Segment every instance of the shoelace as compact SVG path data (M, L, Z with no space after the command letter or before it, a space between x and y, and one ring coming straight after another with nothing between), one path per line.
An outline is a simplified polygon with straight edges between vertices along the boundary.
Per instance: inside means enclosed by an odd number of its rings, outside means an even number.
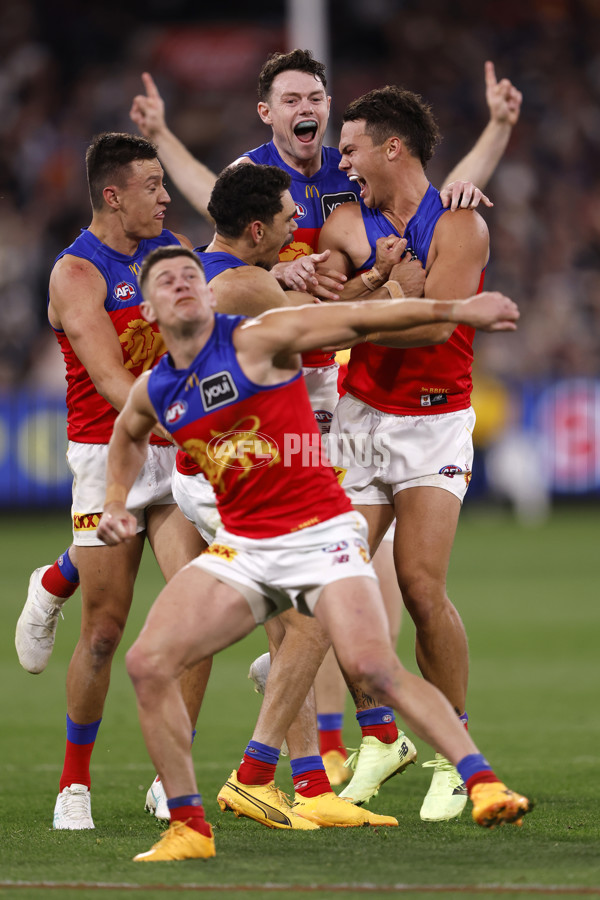
M89 806L89 793L85 792L78 792L63 795L63 805L66 809L69 818L83 819L87 819L90 813Z
M278 788L272 783L269 787L269 791L275 795L277 801L283 805L291 809L293 804L291 803L288 795Z
M351 768L354 772L356 769L361 747L357 748L346 748L347 752L350 754L343 764L344 767Z
M434 760L424 761L421 766L425 768L430 767L435 769L438 771L442 771L450 773L449 782L449 787L455 788L463 786L463 782L458 772L449 760L441 756L437 756Z
M64 621L64 616L61 607L57 606L53 606L49 608L45 608L38 604L33 608L40 613L40 619L37 621L30 621L29 626L41 629L41 634L33 636L35 640L42 641L52 637L53 633L53 626L55 621L59 615Z

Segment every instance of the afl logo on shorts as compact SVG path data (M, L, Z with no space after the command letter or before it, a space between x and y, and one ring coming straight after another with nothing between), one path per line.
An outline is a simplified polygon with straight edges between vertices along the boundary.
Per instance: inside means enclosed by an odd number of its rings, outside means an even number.
M321 410L314 410L314 416L317 424L322 433L329 433L332 419L332 412L328 410L319 409Z
M135 287L133 284L126 282L121 282L114 287L114 296L117 301L128 301L134 298L137 292Z
M188 408L187 403L181 400L178 400L169 406L165 413L165 420L168 425L175 425L186 413Z
M307 214L307 208L296 200L296 213L294 217L296 220L304 218Z
M456 475L464 474L461 467L457 465L446 465L439 470L439 474L445 475L447 477L452 478Z

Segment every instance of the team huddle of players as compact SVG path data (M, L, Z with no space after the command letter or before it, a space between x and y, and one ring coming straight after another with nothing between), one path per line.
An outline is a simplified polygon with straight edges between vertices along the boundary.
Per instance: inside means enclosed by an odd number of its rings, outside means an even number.
M146 803L171 826L155 847L135 858L146 861L214 856L214 842L194 777L189 741L209 678L211 655L264 622L273 661L261 713L241 764L219 792L219 805L273 827L306 829L342 825L395 825L397 820L361 808L386 780L415 760L417 750L396 724L394 711L436 750L433 779L420 813L429 822L459 816L470 794L478 824L519 823L531 803L503 786L466 731L467 644L463 624L444 587L459 512L472 467L471 348L474 329L512 330L519 312L505 296L481 292L488 251L487 227L473 207L486 198L463 178L484 186L501 157L520 109L521 94L485 64L490 123L441 196L424 174L439 136L430 108L412 92L391 86L365 94L345 110L339 150L322 146L330 108L324 69L307 51L270 57L259 76L259 116L273 130L273 140L238 159L217 178L190 155L165 124L163 103L149 74L131 115L146 138L111 133L97 137L86 153L93 222L56 260L50 280L48 314L67 363L68 459L73 473L73 545L55 564L35 571L15 636L20 660L30 671L42 671L50 655L60 607L81 583L83 628L67 676L67 741L53 828L91 829L90 758L102 716L113 655L123 632L146 536L167 581L127 659L147 745L158 772ZM398 611L384 608L371 562L394 520L394 562L405 605L415 621L421 680L406 673L393 652ZM345 452L337 472L317 453L317 462L235 452L224 467L208 451L215 436L281 448L292 433L320 450L320 431ZM162 164L198 210L216 223L209 247L192 252L189 240L162 227L167 204ZM331 642L354 701L363 737L350 782L338 797L330 787L352 774L341 740L342 677L330 653L322 677L321 744L317 735L313 683ZM296 797L291 805L273 784L280 748L287 735ZM337 347L353 347L339 402ZM365 435L388 452L384 459L353 452Z

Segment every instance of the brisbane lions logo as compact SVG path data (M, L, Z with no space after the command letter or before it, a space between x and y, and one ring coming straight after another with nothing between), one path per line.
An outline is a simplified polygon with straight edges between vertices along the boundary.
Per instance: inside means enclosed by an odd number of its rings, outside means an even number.
M131 320L119 337L123 350L126 356L125 367L130 370L138 369L141 373L152 367L155 363L166 351L163 339L160 333L154 331L149 323L142 318Z

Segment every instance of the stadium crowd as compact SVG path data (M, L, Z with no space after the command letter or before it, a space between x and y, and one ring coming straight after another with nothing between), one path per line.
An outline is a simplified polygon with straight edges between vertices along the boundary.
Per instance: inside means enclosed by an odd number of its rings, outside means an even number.
M491 0L484 8L470 0L455 3L379 0L367 3L330 1L332 123L334 133L345 104L363 91L385 83L403 83L431 103L445 138L428 173L436 184L469 147L486 120L482 62L493 58L499 78L507 75L525 96L521 120L488 191L496 206L485 214L491 233L492 254L486 284L517 299L522 309L522 327L510 343L478 337L478 368L503 379L531 379L553 375L594 374L600 370L600 208L600 10L594 0L537 0L531 3ZM215 11L198 14L187 0L165 3L90 6L83 8L67 0L47 5L38 0L4 3L0 15L0 131L1 135L0 300L4 314L0 343L0 389L26 385L64 390L63 370L45 316L46 280L55 255L75 237L90 208L82 165L83 151L93 134L106 130L131 130L128 111L144 70L153 72L166 99L170 125L196 155L217 172L240 151L264 141L264 131L255 112L255 72L269 51L287 48L283 3L267 1L249 23L244 3L229 3L227 22ZM173 195L171 225L201 243L211 231L182 199Z

